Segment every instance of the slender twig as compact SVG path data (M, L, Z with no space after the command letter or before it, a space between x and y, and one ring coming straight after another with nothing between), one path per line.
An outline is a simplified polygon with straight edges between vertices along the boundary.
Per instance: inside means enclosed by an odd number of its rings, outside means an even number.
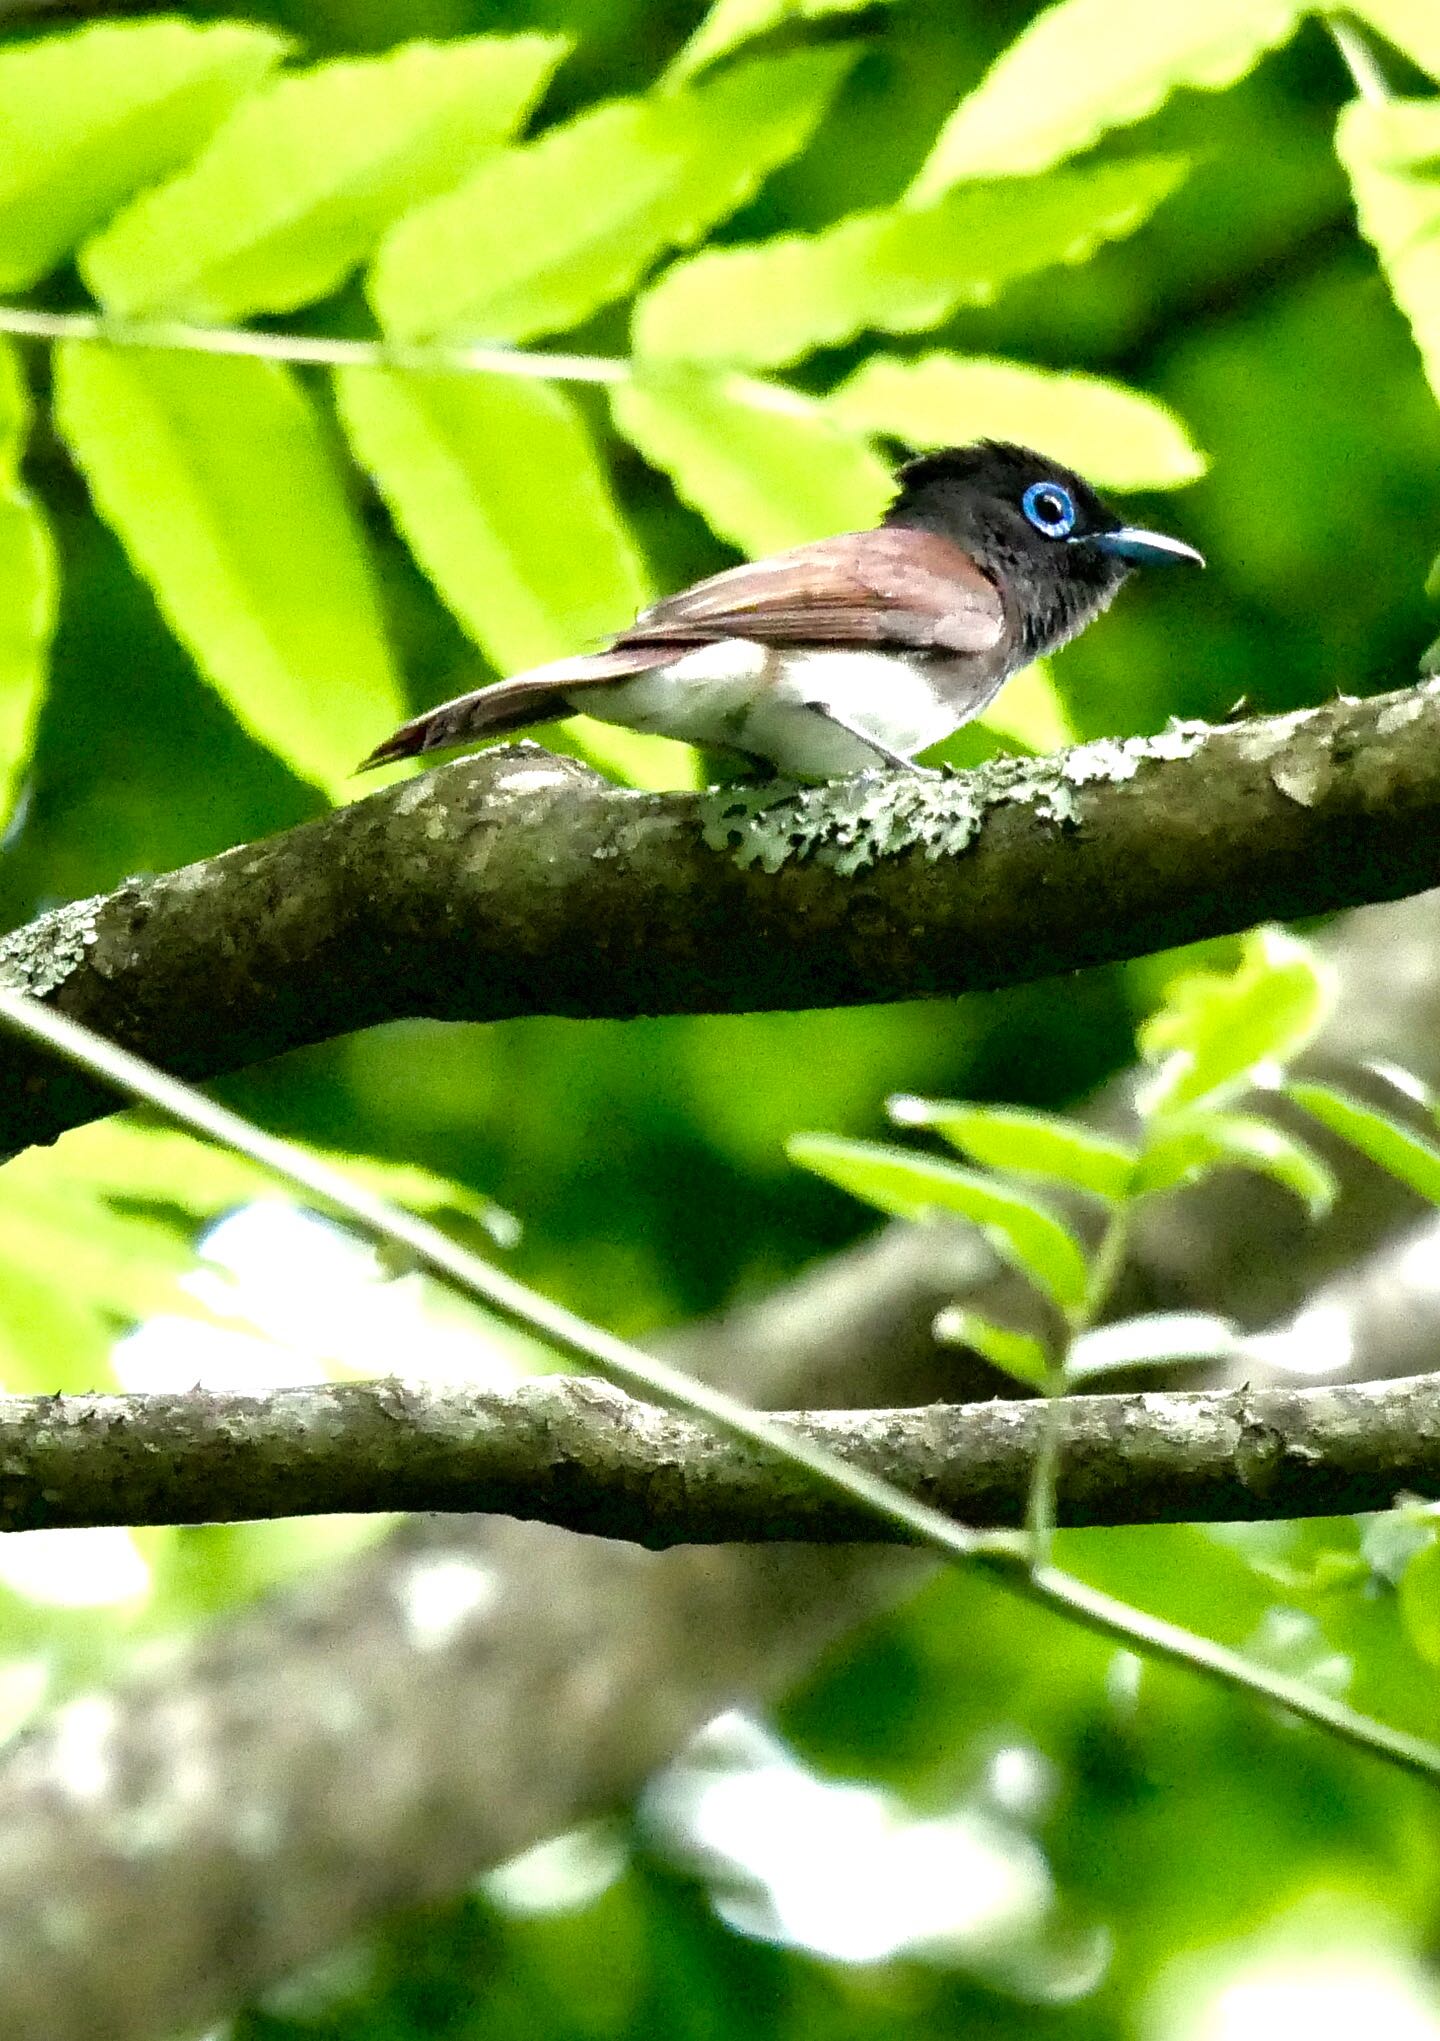
M702 1418L725 1436L741 1439L808 1468L834 1487L952 1558L971 1558L983 1549L1014 1545L1009 1533L977 1534L810 1442L798 1441L770 1419L604 1331L516 1280L405 1209L391 1205L318 1158L304 1153L70 1019L15 991L0 986L0 1020L120 1090L293 1182L384 1241L404 1248L423 1269L485 1303L502 1317L626 1388Z
M1392 97L1389 84L1368 39L1356 24L1343 15L1326 15L1326 22L1333 40L1349 72L1359 98L1371 103L1383 103Z
M63 313L0 305L0 332L19 337L89 342L122 348L196 352L326 367L354 366L455 373L490 373L528 378L595 383L617 383L630 377L630 363L622 358L555 352L533 352L496 346L404 343L265 332L243 328L209 327L176 322L125 321L100 313Z
M1068 1362L1077 1340L1095 1326L1106 1307L1123 1269L1130 1234L1131 1204L1127 1198L1112 1211L1090 1265L1084 1296L1079 1306L1067 1315L1063 1346L1048 1369L1045 1385L1045 1415L1027 1500L1026 1526L1031 1567L1038 1572L1048 1568L1056 1523L1056 1495L1060 1466L1062 1422L1061 1401L1074 1385Z
M1120 1603L1049 1567L1030 1568L1025 1541L1003 1533L984 1535L963 1526L702 1383L625 1343L498 1270L414 1215L389 1205L323 1162L279 1140L89 1030L23 994L0 987L0 1021L110 1085L270 1169L332 1206L382 1240L406 1248L420 1266L613 1381L699 1417L724 1436L741 1439L809 1470L816 1478L948 1559L978 1561L1014 1590L1129 1648L1182 1664L1228 1688L1265 1699L1416 1776L1440 1786L1440 1748L1359 1713L1346 1705L1164 1620Z

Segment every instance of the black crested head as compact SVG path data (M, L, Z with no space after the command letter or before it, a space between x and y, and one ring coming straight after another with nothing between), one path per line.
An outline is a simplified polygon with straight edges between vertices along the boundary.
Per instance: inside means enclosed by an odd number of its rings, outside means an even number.
M897 494L884 523L935 532L961 545L1013 603L1025 660L1052 651L1085 627L1113 598L1135 564L1168 558L1186 558L1203 565L1200 555L1178 541L1126 526L1080 476L1036 451L1010 443L989 440L918 456L899 469Z

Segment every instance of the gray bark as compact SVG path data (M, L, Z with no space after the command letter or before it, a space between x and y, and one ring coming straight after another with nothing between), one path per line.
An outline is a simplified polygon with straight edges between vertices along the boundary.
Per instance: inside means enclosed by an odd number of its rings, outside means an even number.
M988 989L1249 926L1409 894L1440 882L1440 691L1431 681L1397 694L1218 728L1099 745L1018 767L1010 761L937 783L902 774L810 791L768 821L729 829L723 800L633 794L529 746L501 748L427 773L303 827L46 916L0 942L0 973L172 1072L199 1079L379 1021L411 1016L481 1020L540 1013L595 1017L841 1005ZM0 1154L49 1137L111 1105L91 1083L12 1043L0 1043ZM761 861L743 865L721 845L732 835Z
M215 1392L16 1398L0 1401L0 1530L227 1521L333 1512L486 1512L656 1548L723 1543L902 1541L905 1533L822 1487L805 1471L590 1378L548 1376L499 1392L390 1381L314 1385L255 1395ZM1191 1393L1109 1394L1068 1399L1060 1411L1059 1521L1087 1525L1304 1517L1387 1509L1399 1493L1440 1494L1440 1377L1431 1374L1387 1382ZM1035 1401L783 1414L784 1427L975 1527L1019 1527L1045 1416Z

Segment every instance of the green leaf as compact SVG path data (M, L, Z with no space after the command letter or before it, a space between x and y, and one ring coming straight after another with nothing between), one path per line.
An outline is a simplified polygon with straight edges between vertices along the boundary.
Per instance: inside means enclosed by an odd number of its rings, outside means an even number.
M55 621L58 573L54 550L42 514L17 477L29 423L30 405L18 354L9 341L0 341L0 825L10 815L20 788L48 678L48 648Z
M1001 739L1013 741L1035 754L1049 754L1079 742L1079 735L1048 661L1038 659L1020 671L1005 686L997 698L977 720L977 725Z
M961 305L987 304L1012 280L1058 264L1083 261L1103 242L1133 233L1182 180L1188 165L1175 157L1142 157L1090 169L967 187L932 205L856 214L815 235L786 236L752 245L708 251L669 269L636 307L633 342L640 354L759 367L783 366L819 347L846 343L867 330L910 332L931 328Z
M876 4L879 0L717 0L665 73L667 82L682 82L748 42L798 20L809 20L862 11Z
M1167 1116L1156 1122L1141 1158L1136 1184L1137 1194L1157 1194L1198 1180L1217 1169L1234 1166L1265 1174L1293 1192L1305 1205L1312 1220L1322 1218L1331 1209L1338 1189L1333 1173L1305 1143L1265 1121L1241 1113L1187 1112Z
M878 1209L919 1222L946 1213L959 1214L981 1228L997 1254L1047 1293L1063 1310L1079 1307L1087 1291L1087 1266L1083 1249L1066 1225L1043 1202L956 1165L890 1146L821 1135L799 1135L787 1142L789 1158Z
M403 212L456 185L522 124L568 45L561 38L534 35L413 43L373 59L332 63L286 78L242 104L199 157L176 178L142 195L83 249L79 265L92 290L110 310L128 318L161 316L221 323L307 304L334 291Z
M187 1235L154 1216L115 1209L97 1194L33 1171L17 1180L9 1167L0 1172L0 1382L9 1390L91 1389L109 1382L108 1353L113 1338L140 1319L159 1313L210 1316L180 1285L180 1278L195 1268L195 1254Z
M1376 249L1395 300L1409 322L1432 389L1440 398L1440 100L1371 102L1356 99L1342 111L1336 134L1337 150L1350 178L1361 230Z
M551 384L501 376L404 373L358 368L341 371L336 381L340 411L358 459L373 477L409 547L449 607L497 668L506 673L579 650L626 625L649 597L645 570L614 500L585 422L571 399ZM682 788L697 784L697 757L689 745L610 728L583 716L566 724L588 757L635 785ZM562 492L552 486L556 475L566 477Z
M1440 1148L1388 1115L1333 1087L1296 1081L1287 1086L1287 1094L1334 1133L1349 1142L1370 1159L1429 1201L1440 1205Z
M572 327L629 290L663 249L692 241L754 194L769 172L805 145L853 59L848 51L830 49L742 65L692 89L600 106L524 146L497 153L456 191L418 208L396 226L383 243L371 277L371 299L381 323L390 334L409 340L451 335L515 341Z
M1138 1030L1137 1045L1143 1060L1159 1066L1138 1103L1151 1117L1238 1090L1253 1082L1258 1069L1290 1061L1315 1037L1333 1002L1333 976L1307 946L1273 926L1252 932L1245 940L1240 964L1230 973L1200 972L1176 979L1168 989L1164 1005Z
M133 350L124 353L72 342L56 351L56 417L105 519L113 525L181 640L240 721L304 778L333 791L347 785L358 759L405 711L379 618L363 541L325 437L298 382L288 370L268 362Z
M1098 484L1123 489L1179 487L1204 474L1206 462L1175 413L1158 400L1102 377L1043 369L1011 362L934 353L911 360L876 354L830 396L829 406L844 425L921 446L961 445L986 436L1038 447Z
M649 598L644 568L616 506L587 429L571 398L549 384L506 376L404 373L356 367L341 371L336 381L341 415L359 460L376 482L409 546L447 603L499 670L508 671L574 652L627 624Z
M1431 1666L1440 1667L1440 1547L1432 1531L1431 1535L1406 1565L1398 1583L1398 1598L1401 1617L1411 1644L1422 1659Z
M0 1249L0 1389L9 1394L81 1392L110 1386L114 1379L108 1357L121 1322L77 1286L57 1282L52 1268L25 1265ZM69 1231L57 1241L52 1237L45 1245L65 1257Z
M716 533L756 556L876 521L893 492L892 475L865 440L841 429L818 402L795 392L740 376L710 377L678 370L640 375L611 389L615 423L652 465L669 473L679 494L705 517Z
M1287 40L1306 8L1295 0L1208 0L1206 5L1156 8L1132 0L1064 0L1046 9L1005 49L981 82L955 109L915 182L915 198L932 200L963 179L1038 172L1088 147L1109 129L1143 120L1180 87L1222 89L1244 76L1267 50Z
M1338 7L1327 7L1325 11L1351 15L1368 24L1407 55L1433 78L1440 80L1440 19L1432 0L1357 0L1357 4Z
M142 22L101 24L3 51L0 65L0 290L17 290L38 281L132 193L187 161L236 104L281 57L286 40L259 27L235 22L201 26L170 18Z
M18 1196L58 1188L132 1205L172 1207L199 1219L212 1219L256 1198L287 1195L270 1172L243 1157L173 1129L113 1117L64 1134L51 1148L27 1150L0 1171L0 1184ZM503 1246L517 1239L516 1221L490 1198L424 1168L294 1144L343 1168L345 1173L391 1201L428 1215L449 1212L478 1221Z
M1052 1373L1050 1357L1040 1339L997 1324L963 1307L948 1307L935 1318L932 1335L941 1344L969 1347L1005 1374L1024 1385L1043 1391L1048 1387Z
M138 1320L159 1313L214 1318L179 1282L196 1268L195 1226L245 1203L279 1194L272 1174L247 1160L172 1130L112 1118L65 1135L51 1148L30 1150L0 1169L0 1382L9 1390L87 1389L110 1381L109 1350L116 1335ZM514 1221L490 1200L426 1170L346 1156L344 1169L381 1195L426 1213L453 1212L483 1225L503 1245L517 1237Z
M888 1100L889 1115L900 1125L931 1128L972 1160L993 1169L1060 1182L1118 1204L1129 1196L1138 1151L1123 1142L1061 1116L1017 1108L988 1106L900 1095Z
M43 516L28 493L15 484L0 484L0 824L11 815L29 757L48 679L48 651L56 614L58 574L53 546Z

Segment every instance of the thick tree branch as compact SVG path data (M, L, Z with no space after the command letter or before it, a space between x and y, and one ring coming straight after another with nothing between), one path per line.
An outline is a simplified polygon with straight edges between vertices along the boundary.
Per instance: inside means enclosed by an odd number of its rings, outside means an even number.
M501 1514L651 1547L732 1542L894 1542L905 1532L818 1485L810 1473L588 1377L548 1376L495 1392L387 1380L285 1389L262 1395L203 1392L0 1399L0 1530L238 1520L331 1512L465 1511ZM1440 1495L1440 1378L1430 1375L1394 1381L1230 1392L1106 1395L1069 1399L1063 1407L1059 1520L1083 1525L1306 1517L1386 1509L1400 1492ZM974 1526L1020 1526L1043 1417L1036 1401L786 1414L784 1427Z
M50 914L0 944L0 973L179 1075L205 1078L338 1033L405 1016L482 1020L535 1013L606 1017L862 1003L991 988L1280 918L1397 897L1440 883L1440 690L1429 682L1403 693L1121 747L1108 742L1049 761L935 782L871 782L859 820L854 787L807 797L806 829L822 849L770 871L711 847L696 799L629 793L532 747L506 748L443 767L283 835ZM22 1048L0 1049L0 1153L110 1109L108 1096ZM849 875L823 860L862 838L885 853Z

